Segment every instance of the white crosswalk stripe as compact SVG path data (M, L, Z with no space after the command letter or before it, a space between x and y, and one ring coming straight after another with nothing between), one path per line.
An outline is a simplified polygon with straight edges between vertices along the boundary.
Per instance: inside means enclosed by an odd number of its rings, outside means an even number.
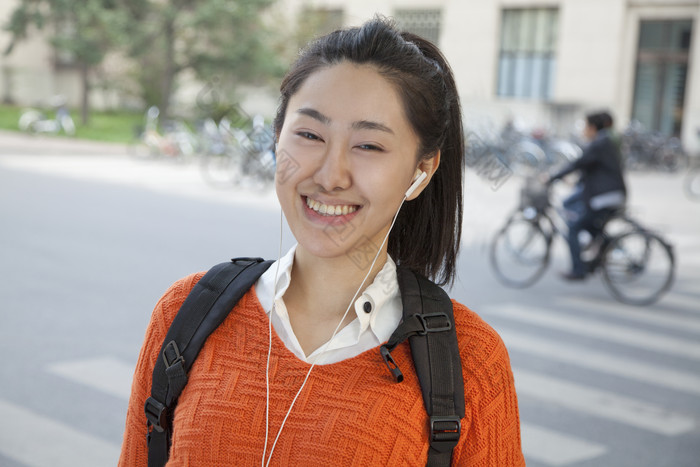
M598 321L582 317L566 316L555 311L512 304L506 304L490 309L489 314L543 327L569 332L580 335L602 339L606 341L649 350L700 361L700 343L692 340L668 336L657 333L639 329L633 329L627 326Z
M116 465L119 455L119 446L77 430L69 426L38 414L4 400L0 400L0 452L3 456L31 467L107 467Z
M521 352L564 363L642 382L660 387L684 392L693 395L700 396L700 374L695 374L647 363L637 360L594 350L589 348L578 346L558 340L540 337L535 339L531 336L506 328L500 328L499 332L509 350Z
M568 309L583 309L588 313L595 313L602 316L609 316L621 318L634 322L648 324L664 328L673 329L700 334L700 316L694 317L672 315L654 308L645 309L621 307L613 302L590 304L585 304L578 300L570 298L560 298L555 303L555 308ZM683 299L673 298L669 301L681 302ZM695 306L700 309L700 303L696 302Z
M664 296L661 303L665 305L672 305L691 313L694 313L700 316L700 296L692 296L677 294L668 294L670 295ZM698 254L695 259L700 268L700 254Z
M532 399L589 416L594 416L614 423L668 436L680 435L698 428L698 421L691 416L676 413L642 400L520 368L514 367L517 391L522 401ZM512 326L505 326L498 330L511 352L520 352L547 360L560 362L685 393L694 396L700 396L700 375L651 364L640 360L595 350L559 340L513 330ZM653 350L674 354L678 352L677 338L579 317L557 316L555 311L511 306L493 306L487 312L509 321L531 323L546 329L559 329L627 345L631 337L651 337ZM544 465L557 467L602 457L610 451L604 443L589 440L584 436L565 432L524 420L521 426L523 449L527 459ZM46 368L48 372L93 389L126 400L129 396L133 366L113 357L103 356L55 363ZM693 319L683 322L683 319L664 321L646 313L637 315L618 310L610 315L643 324L694 332ZM4 455L32 466L62 465L43 458L32 459L25 453L29 451L26 440L13 442L14 451L3 445L0 450ZM629 334L621 336L617 333L604 331L617 326ZM118 455L118 447L113 445L107 449L112 459ZM71 429L65 432L74 437L89 436ZM39 423L38 419L22 415L28 424ZM51 427L51 421L42 420L46 427ZM599 312L602 317L606 311L603 307ZM648 340L636 346L644 347ZM0 405L0 410L12 411ZM90 465L103 465L98 461ZM77 438L66 442L78 442ZM559 318L549 322L553 316Z
M100 357L55 363L46 368L49 372L63 377L67 379L120 398L129 399L134 367L112 357Z
M89 434L57 421L34 413L22 407L0 400L0 454L30 467L96 467L116 465L120 449L118 445L104 441ZM55 363L45 368L48 372L123 400L128 400L134 366L112 357L100 357ZM40 450L36 447L40 442Z
M545 375L519 369L514 369L517 395L540 399L548 403L552 403L579 412L626 424L635 427L666 435L675 435L685 433L694 429L696 425L692 418L667 411L662 408L630 397L622 396L609 392L565 381Z
M700 358L700 345L686 336L700 333L700 320L687 312L672 313L650 309L634 309L579 299L562 297L542 308L510 304L491 305L482 310L487 320L497 319L497 328L510 353L528 362L541 362L546 368L552 362L564 364L574 372L579 368L613 376L618 380L628 380L693 397L700 397L700 373L687 368L698 368L697 362ZM545 406L607 421L624 429L628 427L668 437L681 436L695 433L700 425L700 417L693 413L677 412L635 396L635 390L625 394L568 380L563 376L542 373L514 365L515 382L521 405L533 404L537 407ZM523 449L528 461L548 466L564 466L591 459L604 465L605 455L610 452L607 442L586 439L589 434L572 431L572 427L557 429L557 422L546 418L540 420L536 417L522 420ZM560 330L571 335L617 345L620 351L598 349L590 345L574 343L564 337L551 337ZM663 358L649 360L635 354L638 349L660 354ZM686 299L673 302L681 310L690 309ZM659 363L682 356L678 366ZM583 311L578 317L557 310L577 310ZM525 331L520 324L528 324Z
M534 460L552 466L563 466L599 457L607 452L607 448L603 445L565 435L559 432L527 423L521 423L521 432L523 452L527 459Z

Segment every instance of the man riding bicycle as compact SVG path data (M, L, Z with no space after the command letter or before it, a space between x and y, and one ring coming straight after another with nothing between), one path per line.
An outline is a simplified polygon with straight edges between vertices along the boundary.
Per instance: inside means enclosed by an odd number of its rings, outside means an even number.
M588 272L581 258L581 248L578 234L584 230L589 231L594 238L601 232L604 223L611 213L624 206L626 199L626 188L623 176L622 159L617 139L611 134L612 118L608 112L587 114L584 135L591 142L583 151L582 156L558 172L550 176L545 176L545 182L550 183L573 172L580 172L580 178L577 186L582 187L581 196L580 214L571 219L568 224L569 229L567 239L572 261L572 269L561 276L567 280L583 280Z

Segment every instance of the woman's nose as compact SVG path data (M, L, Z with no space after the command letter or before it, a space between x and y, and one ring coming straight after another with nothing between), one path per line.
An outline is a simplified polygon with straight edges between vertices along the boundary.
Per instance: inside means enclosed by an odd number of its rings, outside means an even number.
M352 179L349 167L348 155L346 149L340 145L329 145L328 149L325 153L318 168L314 174L313 180L327 192L346 189L351 185Z

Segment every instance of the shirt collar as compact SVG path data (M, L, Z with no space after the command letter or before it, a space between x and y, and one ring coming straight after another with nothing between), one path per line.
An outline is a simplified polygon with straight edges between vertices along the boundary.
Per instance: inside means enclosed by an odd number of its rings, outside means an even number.
M359 323L358 336L370 329L380 343L386 341L395 328L400 318L401 309L395 262L387 254L387 260L373 281L355 301L354 310ZM283 297L290 283L296 244L287 253L276 262L272 264L256 283L256 293L263 308L268 315L272 311L273 300L278 300ZM277 276L277 285L275 294L275 276Z
M383 267L375 277L374 281L369 285L356 301L354 306L356 314L360 324L360 332L364 332L369 327L381 342L386 340L384 328L389 322L394 324L389 331L391 334L396 326L393 319L388 320L389 316L383 311L387 303L398 296L398 285L396 273L396 266L393 260L387 254L387 260Z
M271 312L274 300L280 299L286 291L290 283L292 267L297 244L295 244L285 255L271 265L263 274L256 283L255 287L257 296L260 303L267 314ZM277 289L275 293L275 280L277 277Z

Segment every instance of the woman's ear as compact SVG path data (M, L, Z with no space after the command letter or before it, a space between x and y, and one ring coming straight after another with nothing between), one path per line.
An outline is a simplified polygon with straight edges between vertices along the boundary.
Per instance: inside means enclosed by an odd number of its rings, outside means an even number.
M440 150L437 150L434 155L428 158L424 158L420 160L415 172L417 176L422 172L426 173L426 177L410 195L405 198L408 201L416 199L429 183L440 163Z

